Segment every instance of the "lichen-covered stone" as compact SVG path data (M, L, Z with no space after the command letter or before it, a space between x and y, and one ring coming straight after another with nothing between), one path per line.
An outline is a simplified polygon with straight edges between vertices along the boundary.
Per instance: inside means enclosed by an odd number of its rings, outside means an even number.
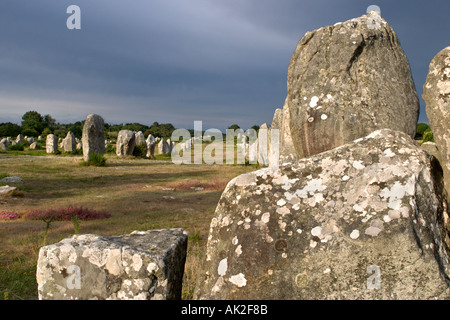
M387 128L404 132L414 138L419 112L419 101L411 74L409 63L392 28L377 12L373 11L368 14L345 22L321 28L306 33L299 42L292 56L288 70L286 104L289 111L290 122L289 127L294 147L299 158L307 157L339 146L365 136L375 130Z
M429 67L429 72L425 83L423 87L423 98L426 103L426 112L440 155L440 161L443 168L445 184L447 192L447 198L450 202L450 46L439 52L432 60Z
M100 299L124 300L128 299L143 300L180 299L187 243L187 233L182 229L160 229L162 230L136 231L128 235L105 237L90 234L73 236L53 245L45 246L40 249L37 267L37 278L39 299L44 300Z
M444 240L447 235L445 228L448 218L440 188L436 182L440 174L430 156L415 145L409 135L387 129L383 129L338 148L282 166L274 174L267 168L239 176L230 181L222 195L211 223L203 275L195 297L202 299L450 299L449 250Z
M85 161L89 161L91 154L99 154L103 155L105 153L104 120L100 115L94 114L89 114L86 119L85 123L83 127L82 136L82 142L83 158Z

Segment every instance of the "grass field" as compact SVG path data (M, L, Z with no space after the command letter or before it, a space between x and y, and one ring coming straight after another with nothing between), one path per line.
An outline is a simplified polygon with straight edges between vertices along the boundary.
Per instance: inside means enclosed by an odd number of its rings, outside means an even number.
M183 283L183 299L191 299L197 280L198 271L203 261L210 221L222 192L229 180L240 174L255 170L255 166L233 165L174 165L167 156L156 160L129 158L121 159L108 153L106 167L80 166L81 156L45 156L38 152L0 153L0 176L20 176L25 182L19 186L20 196L0 200L0 212L5 211L17 213L21 218L9 221L0 221L0 299L21 300L37 299L36 266L39 249L43 244L46 224L39 220L27 220L22 216L34 209L46 210L73 207L81 207L111 213L111 218L80 222L79 233L92 233L105 236L126 234L138 230L181 227L189 232L188 252ZM70 221L53 221L46 239L47 244L55 243L75 233L75 225Z

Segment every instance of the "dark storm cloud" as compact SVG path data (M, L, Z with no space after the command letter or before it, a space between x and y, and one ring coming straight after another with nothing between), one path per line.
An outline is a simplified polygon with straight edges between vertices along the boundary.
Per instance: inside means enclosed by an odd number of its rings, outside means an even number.
M362 15L371 2L367 1L221 0L148 0L121 1L91 0L53 1L48 0L34 1L0 1L0 121L19 121L22 114L31 109L51 115L61 122L78 121L91 112L100 113L108 123L137 122L150 124L154 121L172 123L178 127L193 127L193 120L203 120L205 128L214 127L222 129L235 122L244 127L271 121L274 109L282 106L286 93L286 73L291 55L298 41L306 31ZM399 1L378 1L383 16L394 28L411 63L414 78L419 95L432 57L449 43L448 0L423 2ZM81 30L67 30L66 25L66 7L76 3L81 9ZM425 113L421 111L421 121Z

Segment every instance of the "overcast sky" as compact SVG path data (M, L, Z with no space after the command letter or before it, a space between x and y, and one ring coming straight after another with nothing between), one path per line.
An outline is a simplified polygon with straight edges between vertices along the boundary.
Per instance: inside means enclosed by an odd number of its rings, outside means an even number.
M89 112L100 114L110 124L137 122L148 125L155 121L174 124L177 128L193 128L193 120L203 120L203 129L214 128L224 129L235 122L245 129L255 124L270 123L275 109L281 108L286 96L286 80L289 61L297 43L305 32L363 15L369 5L375 4L381 8L381 14L394 29L409 60L418 95L421 96L430 61L442 49L450 44L450 0L411 1L317 0L136 0L123 1L102 0L0 0L0 122L19 122L26 111L35 110L44 115L50 113L60 124L84 120ZM66 27L67 7L73 4L81 7L81 30L70 30ZM427 122L422 98L419 122Z

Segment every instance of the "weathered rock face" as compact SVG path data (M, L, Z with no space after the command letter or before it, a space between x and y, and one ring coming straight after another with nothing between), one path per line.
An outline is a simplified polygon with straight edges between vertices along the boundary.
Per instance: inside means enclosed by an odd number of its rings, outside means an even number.
M83 159L87 162L92 154L103 154L105 153L104 121L102 117L98 115L94 114L89 114L85 122L83 129L82 138Z
M450 272L444 223L448 217L436 181L438 175L430 156L415 145L405 133L382 129L352 143L288 165L284 165L273 175L268 168L242 175L230 181L222 195L211 223L208 241L204 277L196 294L197 298L206 299L450 299Z
M76 153L76 143L75 136L70 130L63 141L63 148L65 152Z
M48 134L46 140L46 153L51 154L53 154L57 152L58 150L58 138L56 135L52 134Z
M378 129L387 128L404 132L414 138L419 111L419 102L410 70L409 63L401 47L395 32L377 12L373 11L369 14L355 19L307 32L299 42L292 56L288 70L286 106L289 110L289 123L293 144L299 158L306 157L331 149L365 136Z
M128 235L108 237L103 237L91 234L74 236L52 245L40 248L37 269L37 276L39 299L44 300L64 300L111 299L116 300L135 299L145 300L180 299L187 243L187 233L181 229L161 229L163 230L136 231Z
M119 156L131 156L133 153L134 149L136 145L136 141L134 132L130 130L121 130L120 132L119 130L116 146L116 154Z
M437 147L441 156L441 162L444 172L444 179L447 192L447 198L450 202L450 46L444 49L437 54L430 63L429 70L426 81L423 88L423 98L426 103L426 111L430 126L432 130Z

